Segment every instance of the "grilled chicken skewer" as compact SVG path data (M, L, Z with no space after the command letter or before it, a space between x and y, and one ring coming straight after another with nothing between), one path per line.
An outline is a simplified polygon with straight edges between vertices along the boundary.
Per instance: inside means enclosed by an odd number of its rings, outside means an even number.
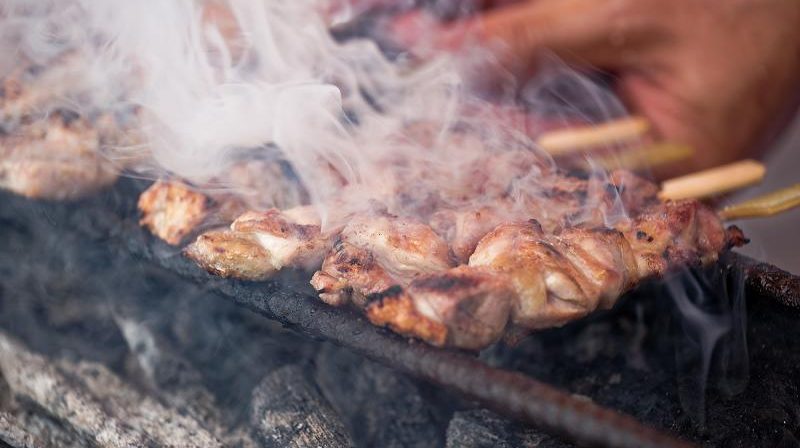
M515 287L517 294L511 322L529 329L537 329L557 326L585 315L598 308L608 308L626 291L646 278L662 276L673 267L705 265L716 260L719 253L730 247L743 244L744 238L736 227L726 231L714 212L696 201L682 201L653 207L631 220L620 224L615 229L601 228L591 229L571 228L550 235L544 234L536 223L504 224L482 239L468 265L490 267L505 274Z
M530 330L558 326L598 309L612 306L620 295L646 278L660 276L677 266L712 263L722 251L745 241L736 228L726 231L715 211L693 200L661 203L656 185L623 171L613 173L604 184L563 176L526 202L530 215L514 214L501 197L497 208L485 207L472 214L468 209L443 209L430 215L430 223L391 215L385 209L350 215L343 227L323 232L309 208L298 216L296 210L249 213L239 218L229 230L204 234L185 251L207 269L221 275L257 280L268 278L283 267L312 268L322 265L311 281L323 300L332 305L352 304L363 309L374 324L388 326L402 334L418 337L435 345L479 349L501 338L509 324ZM614 205L621 205L635 217L607 217ZM525 219L542 211L545 225ZM599 212L585 216L575 215L588 209ZM586 207L589 197L595 207Z
M635 211L648 204L657 201L657 190L652 184L625 172L613 173L609 182L595 183L576 178L565 177L524 200L525 207L512 208L511 200L500 198L495 204L476 209L468 207L442 209L431 216L429 225L421 221L394 217L384 210L357 214L339 220L348 222L341 231L339 247L346 250L353 246L368 251L380 261L404 258L405 267L394 267L397 263L390 263L395 283L403 283L409 276L402 271L431 272L467 262L479 240L500 223L528 219L532 216L539 216L547 231L581 222L585 225L602 225L615 208ZM230 229L213 231L202 235L185 250L186 254L204 267L219 275L234 276L246 275L247 280L260 280L271 277L279 268L318 268L307 262L323 258L292 255L294 250L304 250L303 239L308 238L314 241L310 246L325 253L331 246L337 231L335 226L322 234L319 218L309 205L280 212L274 209L259 213L249 212L235 221ZM140 207L145 204L143 222L153 229L164 228L169 231L168 222L175 221L185 222L189 219L162 219L150 209L182 209L196 201L176 201L158 206L157 201L140 201ZM333 304L343 301L330 292L323 296ZM254 220L261 220L258 227L241 225ZM590 208L585 202L587 197L598 203ZM265 257L277 262L275 267ZM590 216L584 210L597 212Z
M368 300L367 315L373 323L389 326L400 333L421 338L435 345L449 345L464 348L482 348L495 341L505 330L505 320L479 315L480 307L459 304L499 301L502 309L510 299L510 315L507 320L516 326L532 330L558 326L583 316L599 308L609 308L625 292L646 278L661 276L676 266L701 265L715 261L719 253L731 246L743 244L744 238L738 229L725 230L720 220L712 210L695 201L683 201L652 206L634 219L621 222L614 228L570 228L547 234L536 221L502 224L481 239L467 266L459 267L458 281L452 280L453 270L419 276L404 289L395 289L391 295L379 294ZM418 284L439 286L439 295L446 295L454 308L468 309L473 319L485 323L481 332L475 332L475 326L467 327L451 322L452 316L444 313L421 313L432 302L430 288L423 295L418 292ZM463 270L468 268L479 269L481 279L491 278L502 298L483 296L470 289L457 290L451 286L472 282ZM428 320L423 322L418 316L416 326L408 325L409 302ZM435 323L447 329L446 336L430 337L428 330Z
M303 221L296 211L249 213L239 218L229 230L204 234L185 253L207 269L221 275L257 280L270 277L283 267L315 268L328 253L311 282L323 300L332 305L352 304L365 310L371 321L436 344L479 349L501 337L508 323L532 329L561 325L601 307L610 307L621 294L645 278L662 275L672 266L709 263L729 245L739 244L743 238L736 231L727 234L713 211L694 201L660 203L656 186L625 172L614 173L605 187L590 189L587 182L566 177L551 189L539 207L546 208L549 200L561 201L561 215L551 213L548 228L522 219L509 220L509 215L492 216L486 212L458 217L462 222L448 228L440 223L443 218L434 214L431 227L420 221L396 217L383 210L351 216L343 228L322 234L318 222ZM616 201L636 213L636 218L619 217L613 228L606 227L606 216L584 217L580 226L569 225L576 212L587 207L578 198L594 194L606 210Z
M192 259L209 272L221 276L255 281L268 279L285 267L312 269L318 267L331 244L332 234L322 232L318 217L312 208L307 205L283 211L272 209L262 212L247 212L235 220L229 229L209 231L201 235L191 244L184 249L184 254Z

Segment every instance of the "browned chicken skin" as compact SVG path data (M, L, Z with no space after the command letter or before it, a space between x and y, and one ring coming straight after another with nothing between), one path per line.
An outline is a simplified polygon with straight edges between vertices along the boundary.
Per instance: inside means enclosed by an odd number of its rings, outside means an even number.
M333 250L325 259L320 270L314 276L311 282L323 300L330 304L341 305L351 302L359 306L364 306L366 296L380 292L394 285L406 285L417 276L446 269L453 265L447 244L429 226L414 220L398 218L381 211L373 213L363 213L353 216L343 228Z
M203 221L207 213L207 196L191 189L185 184L175 181L157 181L139 196L138 207L141 213L140 225L147 227L151 233L170 244L177 245L198 225Z
M223 277L257 281L269 279L277 272L269 252L260 245L251 234L238 233L227 230L218 230L203 233L191 244L184 249L184 254L210 273Z
M443 272L420 276L411 282L406 288L394 287L372 297L366 311L371 323L388 326L400 334L417 337L437 346L451 346L469 349L481 349L496 341L502 336L507 324L513 292L506 282L490 270L465 266L460 266Z
M531 329L545 328L559 325L587 314L601 305L606 306L633 283L631 269L635 268L630 247L620 233L609 229L586 230L580 229L571 229L556 235L545 235L540 226L535 222L501 225L482 240L470 259L470 265L490 267L505 276L516 292L511 318L515 324Z
M572 228L550 234L544 233L538 223L503 224L482 239L470 259L470 266L483 266L493 268L501 275L505 275L517 292L512 310L512 321L517 325L532 329L558 326L582 316L600 307L610 307L620 295L644 278L663 275L673 266L705 264L714 261L727 244L740 244L739 237L729 238L719 219L714 212L696 201L680 201L649 206L636 219L620 222L619 230L603 228L590 229Z
M263 212L246 212L234 221L228 231L214 231L203 234L185 250L185 254L203 267L213 272L244 272L248 275L240 277L249 280L264 280L284 268L291 268L305 270L317 268L331 244L331 234L322 232L312 210L307 207L299 207L282 212L274 209ZM232 266L237 263L247 264L241 267Z
M351 218L341 231L341 240L350 244L370 251L392 276L402 281L406 281L422 273L428 273L449 268L454 265L447 243L427 225L412 219L399 218L385 213L375 213L373 214L359 214Z
M388 274L378 261L371 251L351 245L340 240L335 245L323 262L321 269L315 273L311 280L311 284L318 292L322 300L331 305L338 306L352 303L359 307L364 307L366 303L366 297L373 294L380 293L400 283L397 279Z
M78 198L108 185L117 179L116 169L101 153L102 138L87 120L66 112L52 113L47 120L25 125L15 129L13 133L0 138L0 187L31 198L64 200Z

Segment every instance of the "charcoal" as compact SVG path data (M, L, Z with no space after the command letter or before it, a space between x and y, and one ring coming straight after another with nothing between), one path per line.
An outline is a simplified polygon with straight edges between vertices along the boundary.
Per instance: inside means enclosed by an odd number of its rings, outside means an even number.
M2 420L0 424L0 440L13 447L27 445L45 448L79 448L91 445L89 441L51 417L48 413L34 403L16 398L4 378L0 375L0 416Z
M438 417L436 408L423 398L423 393L417 383L393 370L359 356L349 351L327 344L318 354L316 360L316 378L324 394L339 413L347 417L345 422L356 443L360 446L403 447L437 447L443 444L444 418Z
M4 334L0 334L0 368L14 394L24 396L43 407L53 415L66 421L101 447L136 446L157 446L152 439L139 430L132 427L124 421L107 414L102 403L95 398L76 381L66 375L42 357L27 350L20 344Z
M204 428L222 441L224 446L245 448L257 446L245 429L229 431L223 422L223 418L213 395L204 385L201 373L170 344L162 334L148 322L119 316L115 319L138 363L137 364L147 381L150 391L157 395L161 401L176 409L179 414L188 416L203 424Z
M27 403L21 400L14 403L13 408L5 410L5 415L12 417L7 420L12 424L22 428L34 438L35 442L34 446L44 448L82 448L95 445L89 440L70 428L66 427L59 421L55 419L44 410L33 403Z
M111 414L135 428L140 429L151 437L159 444L164 446L211 447L222 446L219 440L205 429L201 423L172 409L167 408L152 398L139 393L103 366L95 363L85 362L74 363L70 362L60 362L59 367L64 371L82 380L93 394L102 400Z
M43 445L42 441L38 441L34 435L28 432L16 417L8 413L0 412L0 443L4 443L13 448L32 448Z
M251 406L251 421L256 436L265 446L302 448L317 447L340 447L353 446L338 416L313 382L306 374L303 367L296 365L289 365L280 368L267 375L254 391Z
M185 359L173 349L167 341L146 323L132 318L118 316L115 320L124 336L151 391L155 392L164 403L199 421L208 423L221 421L221 415L215 404L213 395L204 387L201 374Z
M539 448L562 447L569 446L562 442L542 432L518 424L502 418L487 410L469 410L455 413L447 429L447 436L446 447L451 448L503 448L534 447Z
M75 363L63 360L53 363L34 353L30 352L20 344L4 334L0 334L0 365L12 391L19 395L23 395L72 425L76 430L94 437L94 442L100 446L185 446L208 447L221 446L220 442L193 420L169 410L151 398L143 396L126 384L102 365L90 362Z
M230 448L258 448L262 446L254 440L250 433L250 428L246 427L244 426L238 426L225 433L222 438L223 446Z

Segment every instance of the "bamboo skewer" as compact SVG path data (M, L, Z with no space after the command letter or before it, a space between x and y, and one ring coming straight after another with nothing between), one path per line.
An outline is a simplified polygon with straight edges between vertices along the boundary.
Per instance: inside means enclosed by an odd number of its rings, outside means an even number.
M728 220L741 219L772 216L796 207L800 206L800 183L792 186L782 189L736 204L724 207L719 213L723 220Z
M649 168L656 166L665 165L689 158L695 153L692 147L685 145L667 142L654 143L640 148L612 154L594 156L586 161L586 168L599 167L607 171L610 171L617 168L622 168L630 170L637 170Z
M751 160L746 160L683 176L663 182L659 197L664 200L701 199L726 193L758 183L763 179L766 170L762 163ZM800 206L800 183L789 187L768 193L737 204L727 206L719 211L719 216L724 220L730 220L772 216L794 208Z
M727 193L759 183L763 180L766 170L762 163L752 160L745 160L663 181L659 197L663 200L702 199ZM567 155L577 152L585 152L600 146L641 138L649 129L649 121L640 117L630 117L602 124L559 130L543 134L536 143L554 157ZM594 157L587 163L608 170L618 167L636 169L670 163L690 157L694 152L692 148L684 145L663 142L646 146L636 150ZM770 216L800 205L800 183L792 187L769 194L738 205L726 207L719 214L724 219L738 219L747 217Z
M650 128L649 122L641 117L629 117L600 124L553 131L541 135L536 141L537 145L554 157L561 156L583 151L590 148L617 143L625 142L638 139L644 136Z
M663 200L703 199L727 193L759 183L764 179L766 169L762 163L752 160L741 161L664 181L659 196ZM630 117L597 125L565 129L546 133L539 137L537 144L552 156L557 157L590 150L602 146L641 138L649 129L649 121L640 117ZM670 163L690 157L694 152L689 146L662 142L646 146L636 150L593 157L587 164L608 170L618 167L634 169ZM800 183L790 187L777 191L725 208L718 213L725 220L772 216L800 205Z
M663 200L670 199L674 200L687 199L702 199L726 193L759 183L764 177L766 170L762 163L752 160L745 160L664 181L659 196Z

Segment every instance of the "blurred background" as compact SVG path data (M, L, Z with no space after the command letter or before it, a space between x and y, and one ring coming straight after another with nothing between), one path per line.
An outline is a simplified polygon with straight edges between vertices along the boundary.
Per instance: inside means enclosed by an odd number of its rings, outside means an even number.
M751 240L750 244L738 250L757 259L764 260L795 274L800 273L800 236L800 207L788 212L771 217L736 222ZM767 175L762 184L747 189L727 199L725 203L734 203L800 182L800 114L797 114L792 123L775 147L765 155L764 161L768 167Z

